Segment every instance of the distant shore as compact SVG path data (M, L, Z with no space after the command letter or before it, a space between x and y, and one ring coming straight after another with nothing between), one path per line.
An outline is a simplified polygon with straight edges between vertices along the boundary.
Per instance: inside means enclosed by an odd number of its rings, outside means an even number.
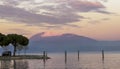
M14 56L0 56L0 60L6 60L10 59L11 60L24 59L50 59L50 57L41 55L18 55Z

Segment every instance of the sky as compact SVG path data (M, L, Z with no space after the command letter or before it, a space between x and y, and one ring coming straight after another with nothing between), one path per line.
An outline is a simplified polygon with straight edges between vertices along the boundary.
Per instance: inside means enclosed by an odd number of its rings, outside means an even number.
M120 11L119 6L120 8L120 0L0 0L0 32L6 34L16 33L19 34L27 36L29 38L37 33L46 32L46 35L56 35L64 33L70 33L88 37L99 40L120 40L120 17Z

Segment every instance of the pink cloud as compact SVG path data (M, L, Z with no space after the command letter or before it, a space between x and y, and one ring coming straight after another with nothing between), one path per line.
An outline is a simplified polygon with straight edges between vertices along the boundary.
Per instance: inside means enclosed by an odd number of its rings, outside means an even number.
M81 12L88 12L94 10L99 10L101 8L105 8L105 6L99 2L85 1L80 0L77 0L69 2L69 4L72 8L77 10Z

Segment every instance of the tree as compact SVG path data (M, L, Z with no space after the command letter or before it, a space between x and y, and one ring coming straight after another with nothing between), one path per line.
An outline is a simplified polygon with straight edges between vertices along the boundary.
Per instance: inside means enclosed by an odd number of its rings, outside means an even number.
M3 40L5 35L1 33L0 34L0 46L3 46Z
M1 47L5 47L9 45L10 44L9 39L7 36L1 33L0 34L0 45Z
M15 56L16 55L17 47L22 47L23 45L23 47L28 45L29 41L27 37L21 35L15 34L8 34L7 37L8 37L10 42L13 46L14 47L13 56Z
M26 55L26 51L28 48L28 46L19 46L21 45L17 46L18 54L20 54L20 51L23 50L24 50L24 54Z

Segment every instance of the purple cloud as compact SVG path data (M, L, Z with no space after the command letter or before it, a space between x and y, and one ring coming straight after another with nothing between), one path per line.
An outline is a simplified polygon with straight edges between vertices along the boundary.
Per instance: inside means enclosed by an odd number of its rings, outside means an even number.
M77 21L79 21L78 17L79 18L84 18L84 17L72 14L69 14L73 17L65 16L66 15L62 16L57 16L59 17L55 16L53 16L38 14L32 13L23 9L13 7L0 5L0 18L1 18L14 21L17 22L21 22L31 24L47 23L50 24L61 24Z
M3 19L9 20L17 22L25 23L29 25L39 25L43 24L58 25L56 26L61 25L59 26L64 25L69 25L69 23L77 22L82 20L83 18L84 20L84 17L79 15L77 14L83 12L85 13L90 12L95 12L105 14L107 14L110 13L102 9L105 9L105 6L101 3L99 1L95 2L93 2L85 0L44 0L43 2L37 3L33 0L11 0L9 1L5 0L1 0L2 3L3 1L3 5L0 5L0 18ZM28 5L28 7L24 6L25 7L21 7L23 3L27 3L25 4ZM32 8L29 8L29 4L30 5L32 5ZM52 26L47 26L50 27Z

